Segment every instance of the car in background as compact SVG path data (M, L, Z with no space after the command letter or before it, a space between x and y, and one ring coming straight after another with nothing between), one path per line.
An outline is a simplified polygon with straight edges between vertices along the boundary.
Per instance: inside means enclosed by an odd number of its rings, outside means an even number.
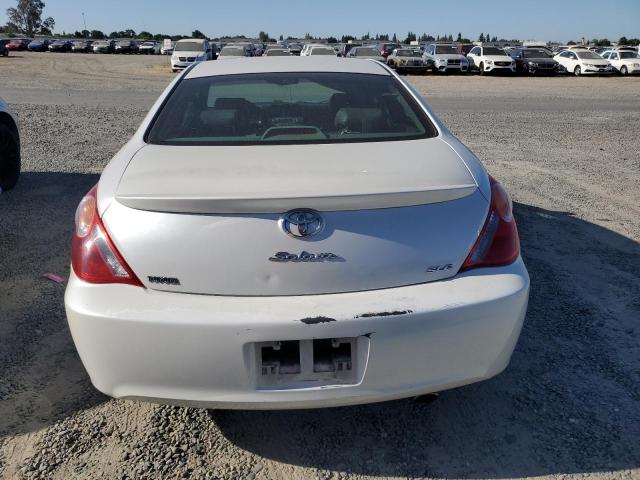
M312 408L359 404L417 396L488 379L506 369L523 326L529 294L529 276L520 254L519 238L511 200L505 188L487 173L479 160L438 119L420 95L382 63L313 55L304 62L292 57L198 63L165 90L129 142L116 155L77 207L71 245L71 269L65 293L66 316L75 346L94 386L107 395L211 408L262 409Z
M400 74L405 73L410 73L423 74L434 67L433 61L429 60L427 64L423 61L421 51L408 48L397 48L387 57L386 62L388 66L396 71Z
M9 56L10 51L7 47L7 43L8 44L10 40L8 39L0 39L0 55L5 57Z
M576 76L587 74L613 74L615 71L609 61L604 59L594 52L586 49L576 49L566 50L557 54L554 58L567 72L572 73Z
M328 45L316 45L311 47L308 51L307 56L316 56L320 55L331 56L336 56L336 53L332 46Z
M5 101L0 97L0 193L12 189L16 184L20 175L21 165L20 137L16 118Z
M469 68L469 60L463 55L459 53L457 48L454 44L432 43L427 46L423 54L423 59L426 61L430 59L432 60L435 66L435 71L442 73L455 72L468 72Z
M115 40L100 40L93 43L92 47L93 53L102 53L104 54L115 53Z
M557 61L553 59L546 49L525 47L527 48L516 48L511 50L511 56L514 60L516 64L516 72L531 75L539 74L554 75L558 73L560 66Z
M634 50L619 49L617 50L610 50L601 54L602 58L610 62L613 68L622 75L635 74L640 74L640 59Z
M352 48L363 46L362 43L354 42L350 43L345 43L340 46L340 50L338 56L341 57L347 57L348 54Z
M71 51L75 53L88 53L92 51L92 49L93 41L89 40L77 40L72 42Z
M35 39L29 43L27 47L29 51L40 52L44 52L48 51L48 48L52 41L49 39Z
M48 47L49 52L70 52L72 48L73 44L70 40L54 40Z
M159 42L153 41L146 41L141 43L139 47L139 54L150 54L155 55L160 54L161 48Z
M123 39L125 40L120 40L116 42L115 49L115 54L135 54L139 53L139 46L137 42L133 40L127 39Z
M459 53L466 56L475 46L474 44L468 43L455 43L455 45Z
M171 59L171 67L173 72L186 68L192 64L207 61L212 59L212 48L208 40L204 39L183 39L176 42L174 46L174 50Z
M296 56L300 56L303 46L302 44L295 42L293 43L288 43L287 47L291 55Z
M380 53L381 56L386 59L390 55L391 55L393 51L402 47L403 46L397 43L393 42L389 43L389 42L386 43L378 43L376 48L377 48Z
M291 54L288 49L280 48L269 48L264 52L263 56L291 56Z
M477 70L482 75L489 73L515 73L516 69L516 62L499 47L491 46L474 46L466 56L469 62L469 66L470 70Z
M250 52L247 51L245 47L237 45L225 45L220 51L218 55L218 60L223 60L233 58L241 58L250 56Z
M169 40L171 39L165 39L162 44L160 51L161 55L172 55L175 43Z
M376 60L385 63L385 58L381 54L379 50L374 46L361 46L357 47L354 47L350 49L347 55L347 58L370 59Z
M33 39L21 38L14 38L9 41L6 46L8 50L15 51L23 51L28 49L29 42L30 44Z

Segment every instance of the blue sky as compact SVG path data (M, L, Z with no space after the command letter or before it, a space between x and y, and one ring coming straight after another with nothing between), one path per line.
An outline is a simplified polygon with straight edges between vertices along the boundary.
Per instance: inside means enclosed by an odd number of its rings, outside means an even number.
M82 30L84 11L88 30L97 29L106 32L131 28L138 32L144 30L154 33L189 34L196 28L213 37L229 34L256 36L261 29L276 38L280 35L303 36L306 32L320 36L372 33L396 33L403 39L408 31L438 35L461 33L472 40L476 40L480 32L507 38L566 41L583 37L616 40L621 36L640 37L640 0L537 0L533 3L514 0L476 1L468 0L405 0L398 2L375 0L301 0L297 2L286 1L226 0L156 0L152 1L130 0L46 0L45 16L53 16L56 21L56 32ZM0 0L0 23L6 21L5 10L16 4L16 0Z

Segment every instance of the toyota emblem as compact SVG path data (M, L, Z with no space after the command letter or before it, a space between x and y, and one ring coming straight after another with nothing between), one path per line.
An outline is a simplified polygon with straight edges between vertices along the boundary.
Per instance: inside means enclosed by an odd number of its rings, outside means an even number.
M322 231L324 224L322 217L318 212L308 209L297 209L285 213L281 218L279 223L284 232L293 237L298 238L304 238L314 236Z

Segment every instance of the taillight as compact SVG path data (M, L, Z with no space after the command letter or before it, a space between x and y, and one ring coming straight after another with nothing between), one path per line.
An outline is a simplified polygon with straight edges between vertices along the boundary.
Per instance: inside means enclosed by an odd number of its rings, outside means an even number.
M461 271L468 270L474 268L506 265L512 263L518 258L520 251L519 239L517 227L513 214L512 202L508 194L501 184L489 176L491 189L491 200L488 214L481 232L468 256L462 266Z
M89 283L101 284L115 283L139 286L143 285L124 260L109 237L97 211L97 200L96 196L97 186L94 186L80 202L75 215L75 229L72 240L71 253L71 260L73 269L77 277Z

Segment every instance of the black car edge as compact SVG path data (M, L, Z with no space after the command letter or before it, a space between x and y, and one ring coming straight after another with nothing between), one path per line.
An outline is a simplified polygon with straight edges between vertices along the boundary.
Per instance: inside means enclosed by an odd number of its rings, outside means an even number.
M9 55L9 50L6 45L9 41L9 39L0 39L0 55L5 57Z
M545 52L538 48L528 48L524 47L512 50L510 54L516 63L516 73L532 75L556 75L560 70L560 64Z

